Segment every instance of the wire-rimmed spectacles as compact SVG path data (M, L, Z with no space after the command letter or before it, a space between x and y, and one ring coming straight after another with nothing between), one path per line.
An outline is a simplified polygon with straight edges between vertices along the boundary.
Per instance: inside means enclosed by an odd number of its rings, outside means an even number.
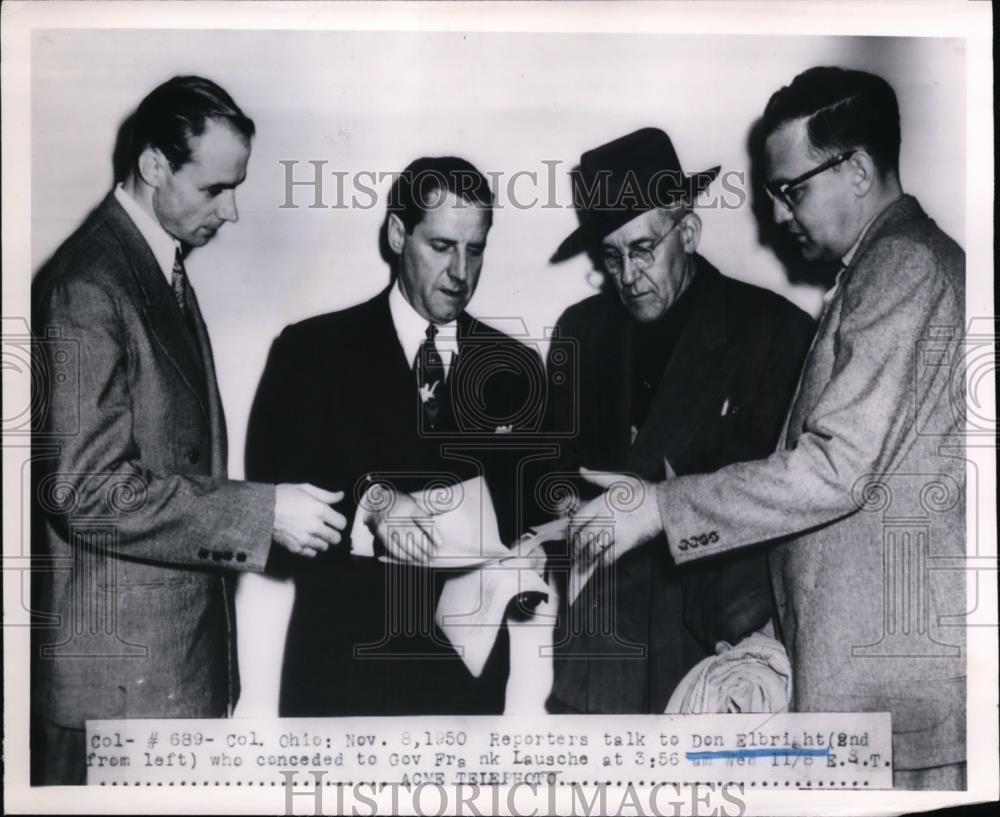
M656 258L656 251L659 246L674 230L684 220L682 218L676 220L664 234L655 239L652 244L645 246L633 247L628 250L627 257L638 270L644 272L651 268ZM616 277L620 276L624 269L624 257L620 251L610 247L603 247L601 251L602 262L605 270L609 275Z

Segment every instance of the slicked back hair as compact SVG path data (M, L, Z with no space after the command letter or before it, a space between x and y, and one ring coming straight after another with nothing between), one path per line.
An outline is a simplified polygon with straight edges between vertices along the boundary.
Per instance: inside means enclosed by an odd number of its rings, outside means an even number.
M848 150L861 148L868 152L881 174L897 174L901 139L898 103L892 87L881 77L866 72L832 67L813 67L797 75L789 85L781 88L772 95L766 107L763 118L765 138L790 121L805 118L807 131L812 146L821 153L831 156Z
M459 157L422 157L410 163L395 180L389 192L388 212L399 216L408 234L422 221L427 211L444 205L444 199L447 193L453 194L466 205L482 207L487 210L488 220L486 225L491 226L494 198L487 179L473 164Z
M124 144L125 151L116 163L116 176L119 181L136 169L140 155L149 146L160 149L175 172L191 160L192 152L190 140L203 134L209 120L219 121L228 125L248 142L254 137L255 129L253 121L245 115L226 91L210 80L197 76L177 76L160 85L146 96L126 124L127 132Z

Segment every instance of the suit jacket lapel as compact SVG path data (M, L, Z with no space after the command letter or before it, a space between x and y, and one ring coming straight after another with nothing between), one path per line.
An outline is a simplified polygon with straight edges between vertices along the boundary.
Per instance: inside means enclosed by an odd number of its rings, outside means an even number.
M885 232L905 222L928 218L914 196L905 195L884 209L873 221L861 240L848 265L841 274L837 284L837 290L822 312L812 344L806 358L778 445L778 450L793 447L801 434L806 419L826 384L826 376L812 364L822 338L839 327L844 287L873 242Z
M195 339L184 329L184 319L159 266L148 245L128 215L110 193L102 205L103 215L125 250L131 263L134 276L144 297L143 309L152 333L166 356L171 361L198 401L207 418L209 414L206 374L200 362Z
M628 459L628 468L638 473L657 473L664 456L673 466L677 463L710 413L718 411L723 389L738 365L735 355L728 354L726 325L725 302L720 292L722 284L720 274L706 261L697 255L697 276L707 276L700 297L680 338L656 390L646 420L631 449Z
M369 383L375 394L382 395L374 404L374 409L383 414L383 421L393 427L404 422L403 428L413 427L418 421L418 386L412 367L412 362L407 360L392 319L387 289L374 301L372 317L365 329L367 338L360 344L356 353L364 355L374 363Z
M418 393L418 387L412 366L413 362L406 359L406 355L393 322L389 301L390 288L383 291L376 301L377 317L372 328L373 358L381 366L384 360L393 386L401 390L405 387L412 398Z

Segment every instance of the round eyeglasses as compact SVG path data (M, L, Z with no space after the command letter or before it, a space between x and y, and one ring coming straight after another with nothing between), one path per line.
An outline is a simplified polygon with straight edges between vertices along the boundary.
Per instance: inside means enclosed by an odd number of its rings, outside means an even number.
M677 227L684 220L681 218L676 220L666 232L657 238L652 243L645 246L633 246L627 251L627 256L635 268L642 272L648 271L655 261L657 248ZM624 270L624 257L620 251L610 247L604 247L601 252L603 267L608 274L614 277L620 276Z

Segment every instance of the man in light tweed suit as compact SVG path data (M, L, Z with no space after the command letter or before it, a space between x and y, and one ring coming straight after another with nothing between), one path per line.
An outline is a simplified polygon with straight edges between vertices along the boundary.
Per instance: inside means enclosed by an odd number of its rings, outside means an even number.
M183 262L185 251L205 245L225 223L237 221L236 190L246 176L255 126L223 89L207 78L173 77L146 96L122 132L121 181L57 252L33 282L34 326L38 341L34 463L33 548L38 559L32 603L38 617L32 666L32 782L37 785L85 783L88 760L84 722L95 719L223 717L239 695L230 580L233 571L262 571L274 546L312 557L338 541L346 519L332 507L343 495L307 485L250 483L228 479L226 431L209 336Z
M864 72L813 67L773 95L764 114L766 185L778 224L789 231L808 261L840 263L836 284L826 295L823 312L777 451L767 459L731 465L714 473L634 486L649 492L647 503L616 519L616 542L598 557L609 561L663 531L678 564L766 542L782 637L793 664L795 710L891 712L895 787L957 790L965 787L964 529L963 383L957 348L964 322L964 253L902 189L898 171L900 131L896 96L885 80ZM577 512L579 558L598 558L590 524L607 507L600 497ZM589 474L598 485L622 478L616 475Z

